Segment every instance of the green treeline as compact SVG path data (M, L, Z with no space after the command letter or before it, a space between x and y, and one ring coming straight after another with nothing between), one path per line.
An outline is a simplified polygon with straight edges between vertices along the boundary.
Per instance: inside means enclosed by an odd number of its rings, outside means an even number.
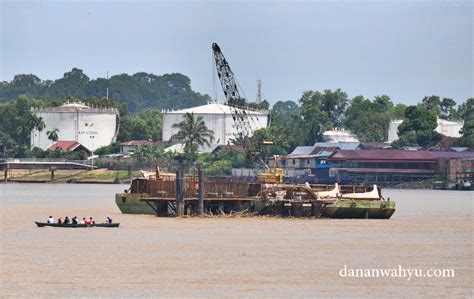
M15 99L20 95L24 95L30 98L38 98L50 100L71 97L78 99L85 99L89 97L101 98L106 96L106 89L109 88L109 98L118 103L126 105L128 111L132 113L151 108L161 108L180 109L205 104L211 98L207 95L202 95L192 90L190 79L186 76L178 73L166 74L159 76L142 72L133 75L123 74L111 76L108 81L104 78L90 79L81 69L73 68L70 72L66 72L62 78L55 80L43 80L32 74L17 74L11 82L0 82L0 103Z
M387 140L389 121L396 119L404 119L403 123L399 128L400 139L393 143L391 147L418 146L424 147L436 144L443 137L435 131L437 124L437 117L448 120L460 120L465 122L461 132L464 136L455 142L455 146L465 146L474 149L474 98L470 98L458 105L453 99L434 96L423 97L417 105L394 104L388 95L382 95L369 99L361 95L350 98L342 89L318 91L305 91L297 101L277 101L271 108L267 100L260 104L248 103L243 99L239 99L239 106L246 106L254 109L269 110L271 117L271 124L269 128L257 130L253 136L256 149L251 149L265 156L276 154L287 154L300 145L312 145L318 141L322 141L324 131L336 128L345 128L355 134L363 142L382 142ZM183 108L205 104L209 98L191 90L189 77L178 74L158 76L142 73L131 76L124 74L111 77L108 84L116 86L111 91L112 98L108 100L100 96L91 96L91 86L95 86L104 79L90 80L79 69L74 69L63 78L52 82L42 81L33 75L17 75L11 83L2 82L0 88L0 108L0 144L5 145L7 156L13 157L45 155L37 150L32 152L29 148L31 128L41 128L45 125L31 111L31 107L57 106L68 100L80 100L94 106L118 108L121 114L118 142L143 139L156 141L161 140L162 118L160 108ZM101 149L98 153L109 153L118 151L118 146L114 145L106 149ZM231 164L223 161L214 168L226 168L235 167L233 160ZM97 88L97 95L106 89ZM122 96L113 97L114 91ZM144 152L143 155L157 155ZM268 146L268 140L274 143Z

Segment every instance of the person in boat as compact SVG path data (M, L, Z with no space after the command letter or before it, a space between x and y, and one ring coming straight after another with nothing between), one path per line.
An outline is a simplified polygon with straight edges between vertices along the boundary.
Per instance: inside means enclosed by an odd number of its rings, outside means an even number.
M62 223L62 219L60 216L58 219L58 224L62 224L63 222Z
M48 224L53 224L54 222L54 220L52 216L49 216L48 220L47 221Z
M86 223L86 219L84 216L80 223L81 224L88 224Z
M90 219L85 219L85 223L86 225L90 225L94 224L92 217L88 218Z
M112 224L111 223L113 222L111 217L108 215L107 214L107 218L106 223Z
M70 224L70 218L69 220L68 216L66 216L63 223L66 224Z
M72 224L78 224L77 216L74 216L72 219Z

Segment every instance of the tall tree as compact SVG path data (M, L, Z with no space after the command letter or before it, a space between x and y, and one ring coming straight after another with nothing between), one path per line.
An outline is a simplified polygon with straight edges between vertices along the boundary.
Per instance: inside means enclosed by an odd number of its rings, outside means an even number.
M422 100L421 105L422 105L427 109L434 112L436 116L440 116L441 112L441 100L439 96L431 95L433 96L425 96Z
M391 100L388 96L385 95L381 96L376 96L373 101L366 99L362 96L358 96L353 99L351 104L346 111L345 120L345 124L352 133L356 134L360 141L367 142L381 142L387 140L387 135L390 118L389 110L393 108L393 104Z
M184 142L185 147L184 148L186 154L190 160L194 162L196 159L196 153L199 146L205 145L209 146L214 139L214 132L208 129L204 121L202 115L195 118L193 113L187 113L183 116L184 120L179 123L173 125L172 127L179 129L178 133L174 134L171 139L180 141Z
M344 120L344 113L349 102L347 94L339 89L334 91L326 90L322 93L318 91L305 91L299 102L301 106L301 114L305 132L305 144L308 145L314 144L314 142L322 140L322 135L324 131L342 125Z
M24 96L21 96L16 99L0 105L0 143L6 147L6 153L8 157L25 157L29 148L31 131L36 128L40 131L44 129L45 125L42 119L34 114L31 110L32 104L28 98Z
M303 110L311 110L315 113L315 108L324 113L330 121L330 125L334 128L339 126L343 123L344 113L349 103L348 95L340 89L333 90L326 89L323 93L316 91L307 91L303 93L303 95L299 101Z
M117 139L120 141L141 140L151 140L156 141L161 139L162 131L162 116L161 112L157 109L150 109L133 115L122 117L120 123L120 127L119 134Z
M280 117L287 121L291 119L291 114L298 111L300 109L299 108L298 104L293 101L278 101L273 105L271 113L273 118L278 117Z
M456 119L457 118L456 103L453 99L449 98L443 98L443 99L440 104L441 115L439 116L442 118L448 120Z
M399 103L392 107L388 112L389 116L391 120L397 120L404 119L405 115L405 111L407 107L405 104Z
M421 104L421 105L407 107L405 111L405 119L398 129L400 139L392 143L392 147L399 148L405 146L425 146L432 143L441 140L442 135L436 132L435 130L437 126L437 118L436 111L428 110L425 105Z
M77 68L73 68L70 72L65 72L63 78L55 80L51 85L47 93L53 97L64 98L68 96L72 96L78 98L85 98L85 91L86 87L90 80L88 76L84 74L82 70Z
M463 118L464 124L460 132L462 136L456 143L457 146L465 146L471 148L469 149L474 149L474 98L468 98L459 108L459 115Z

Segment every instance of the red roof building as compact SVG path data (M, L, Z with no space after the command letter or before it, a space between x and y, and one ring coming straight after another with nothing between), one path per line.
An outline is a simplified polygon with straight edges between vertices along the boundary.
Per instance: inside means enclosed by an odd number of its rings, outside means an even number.
M59 150L63 151L76 152L82 152L90 156L91 152L92 151L88 150L85 146L76 141L56 141L46 150L50 151L54 151Z

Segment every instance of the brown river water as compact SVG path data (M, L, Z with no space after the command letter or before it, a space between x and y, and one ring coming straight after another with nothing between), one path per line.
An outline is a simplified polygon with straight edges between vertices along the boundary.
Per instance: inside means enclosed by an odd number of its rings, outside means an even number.
M129 187L122 185L88 185L12 184L0 184L0 298L35 297L104 297L108 298L127 297L381 297L472 297L474 280L473 213L474 192L421 190L383 190L383 195L397 201L397 210L391 220L288 219L271 217L237 218L159 218L149 215L122 215L114 203L114 194ZM455 277L345 277L341 272L345 266L351 269L452 269ZM119 228L37 228L33 221L45 221L50 214L54 217L64 216L93 217L99 223L108 215L121 224Z

